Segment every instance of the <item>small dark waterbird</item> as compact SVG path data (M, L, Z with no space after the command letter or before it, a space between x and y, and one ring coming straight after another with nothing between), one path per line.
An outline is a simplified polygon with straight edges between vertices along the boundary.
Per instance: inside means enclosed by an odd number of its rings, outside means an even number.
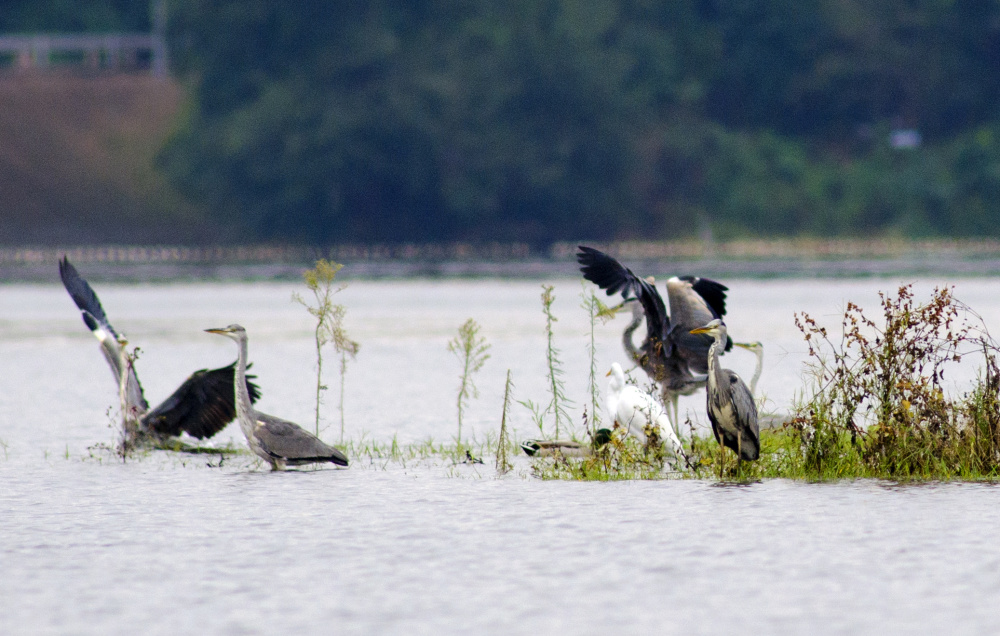
M112 327L95 292L65 256L59 263L60 276L67 291L81 312L84 322L100 343L102 352L110 367L116 383L122 390L123 400L127 415L139 424L135 437L153 440L162 440L185 432L198 439L210 438L224 428L236 415L233 387L236 363L212 370L204 369L196 371L171 395L155 408L150 409L133 365L129 363L125 350L127 340ZM251 401L256 401L260 395L259 387L245 378L245 388Z
M522 450L528 455L534 457L553 457L557 456L570 457L586 457L592 455L594 450L610 442L612 437L612 430L607 428L601 428L594 431L592 443L588 443L574 440L527 440L521 443Z
M672 421L678 420L678 396L692 394L705 385L708 368L706 360L713 339L699 335L692 335L691 330L704 325L711 320L725 316L726 286L710 279L688 276L670 278L666 284L670 314L652 279L639 277L612 257L594 248L579 246L577 257L584 277L606 291L609 296L621 292L625 304L631 304L634 318L623 334L623 343L627 353L660 387L664 403L672 405ZM638 327L643 316L646 323L646 336L637 349L632 342L632 334ZM733 346L727 335L725 352ZM636 305L637 301L642 308L641 315Z
M719 319L714 319L704 326L690 331L694 335L705 334L715 338L707 356L708 375L707 382L707 411L714 435L718 442L733 450L741 460L751 461L758 459L760 452L758 417L756 405L752 394L742 379L733 371L721 368L718 351L723 347L727 337L725 324Z
M328 462L342 466L348 466L348 459L344 453L319 439L296 424L255 410L245 386L246 362L248 355L248 337L244 328L236 323L224 328L205 329L206 332L224 336L234 341L238 347L235 382L237 419L251 449L257 455L271 464L272 470L282 470L289 466Z

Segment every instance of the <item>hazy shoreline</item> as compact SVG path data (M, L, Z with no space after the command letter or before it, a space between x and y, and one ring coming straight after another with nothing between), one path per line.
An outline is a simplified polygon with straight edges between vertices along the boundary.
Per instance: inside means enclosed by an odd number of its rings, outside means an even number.
M574 256L576 243L562 242L541 249L522 244L351 245L323 247L256 245L199 247L177 246L132 246L0 247L0 283L55 281L56 263L65 254L75 263L86 266L89 279L108 281L238 280L294 280L318 258L328 258L345 264L344 278L502 278L527 279L577 276L578 270ZM1000 241L970 240L903 241L899 240L787 240L712 242L694 241L605 243L580 241L610 252L636 271L661 275L694 273L716 278L842 278L933 275L986 276L1000 275Z

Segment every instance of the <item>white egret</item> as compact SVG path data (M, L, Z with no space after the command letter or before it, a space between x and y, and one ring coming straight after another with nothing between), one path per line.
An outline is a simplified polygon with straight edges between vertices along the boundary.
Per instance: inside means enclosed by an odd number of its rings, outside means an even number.
M676 458L684 457L683 448L662 405L652 396L633 385L626 384L623 368L615 361L607 375L610 377L606 399L606 406L609 418L624 429L627 435L635 436L644 445L647 441L646 428L650 428L666 442L670 451Z

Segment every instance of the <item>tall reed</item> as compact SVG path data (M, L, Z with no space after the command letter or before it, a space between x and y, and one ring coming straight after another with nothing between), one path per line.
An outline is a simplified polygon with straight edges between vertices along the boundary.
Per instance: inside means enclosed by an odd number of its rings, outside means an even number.
M588 313L589 325L589 338L587 344L589 363L588 388L590 400L591 414L590 419L584 418L588 423L588 431L592 438L594 432L599 428L601 423L600 390L598 384L599 374L597 364L596 329L596 322L606 323L615 317L616 311L602 303L600 299L590 290L585 287L581 292L581 307Z
M359 351L360 344L349 338L343 326L346 310L344 306L333 302L334 296L346 287L333 285L334 281L343 264L321 259L315 262L314 268L304 272L303 277L307 287L313 295L314 304L310 304L297 292L292 295L293 300L305 307L316 320L314 331L314 339L317 364L315 406L315 433L318 437L320 430L320 415L323 392L329 388L323 383L323 347L332 342L340 360L340 440L344 441L345 420L344 407L347 364L349 359L355 359Z
M511 470L512 466L509 456L509 435L507 427L507 421L513 388L511 372L508 368L506 378L500 432L497 440L496 469L499 474L505 474Z
M551 399L545 411L554 414L555 438L560 438L560 422L564 420L569 423L570 419L566 407L573 403L566 397L563 376L562 364L559 358L559 351L554 345L554 324L557 320L552 311L555 298L553 285L542 285L543 291L541 296L543 311L546 318L546 348L547 380L551 395Z
M480 327L473 318L469 318L459 329L457 336L448 342L448 350L459 358L462 364L462 371L459 377L460 381L457 399L458 427L456 441L460 444L464 411L472 397L479 397L479 392L474 381L474 376L483 366L490 356L488 352L491 346L480 333Z

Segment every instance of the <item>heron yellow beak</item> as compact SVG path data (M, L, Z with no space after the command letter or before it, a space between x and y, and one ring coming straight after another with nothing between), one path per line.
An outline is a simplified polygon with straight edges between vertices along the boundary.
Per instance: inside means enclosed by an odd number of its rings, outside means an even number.
M607 377L611 375L612 374L612 370L610 368L609 371L605 374L606 376Z
M702 334L707 333L712 330L711 329L707 327L700 327L702 328L697 328L690 331L689 333L692 334Z
M210 328L204 330L205 332L217 334L222 335L226 335L224 334L228 333L226 329L222 328Z

